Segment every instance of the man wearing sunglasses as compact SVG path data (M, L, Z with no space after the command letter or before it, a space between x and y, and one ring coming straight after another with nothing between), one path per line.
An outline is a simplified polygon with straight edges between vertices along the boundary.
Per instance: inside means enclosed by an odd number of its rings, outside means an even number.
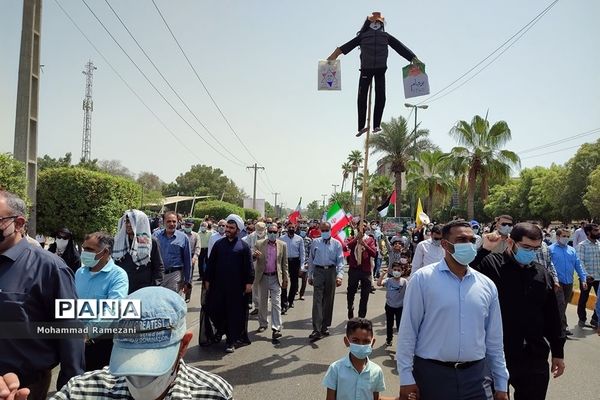
M520 223L515 225L510 234L510 238L502 239L496 232L484 236L482 248L477 256L486 255L479 264L470 264L475 268L490 278L497 285L502 315L504 335L504 349L508 371L510 375L509 384L515 388L515 399L540 400L545 399L549 378L548 356L551 351L551 370L554 378L561 376L565 368L563 347L566 340L562 329L557 299L553 288L554 282L549 272L536 261L536 252L542 245L542 230L532 223ZM502 253L491 253L501 239L507 243L507 249Z
M496 247L492 248L492 253L504 253L508 246L507 240L513 228L513 218L509 215L501 215L495 218L495 232L500 236L501 240L496 243Z

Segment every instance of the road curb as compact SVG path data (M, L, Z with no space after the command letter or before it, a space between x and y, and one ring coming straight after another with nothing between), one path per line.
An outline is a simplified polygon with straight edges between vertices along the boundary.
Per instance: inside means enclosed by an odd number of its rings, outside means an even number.
M590 294L586 305L586 308L592 310L595 308L596 303L597 299L596 295ZM579 300L580 295L580 291L578 290L574 290L572 296L570 303L570 304L577 305Z

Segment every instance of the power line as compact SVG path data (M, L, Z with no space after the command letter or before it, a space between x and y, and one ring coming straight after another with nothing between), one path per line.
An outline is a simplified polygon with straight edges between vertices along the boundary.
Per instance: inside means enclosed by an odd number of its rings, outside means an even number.
M217 143L228 153L242 165L245 163L237 157L225 146L217 138L190 108L157 66L144 49L119 15L109 2L108 0L105 0L105 2L140 50L175 95L181 102L187 110L191 113L194 118L210 136L213 140Z
M129 84L125 79L108 60L100 50L95 45L69 14L62 6L59 2L59 0L55 0L56 4L75 27L92 47L100 56L109 67L141 103L156 119L176 140L180 143L182 147L189 151L197 160L201 158L191 150L163 121L147 104L142 98Z
M600 133L600 127L592 130L571 136L552 142L542 145L530 148L519 152L521 154L554 146L558 144L562 144L566 141L574 140L582 137L598 133Z
M154 0L152 0L154 6L161 18L172 37L175 42L185 58L188 64L194 73L196 77L201 84L205 91L216 108L228 126L231 132L232 132L239 142L248 153L254 161L259 162L250 151L245 144L241 139L215 100L193 65L188 56L179 42L177 38L170 27L160 9Z
M555 0L525 25L488 55L487 56L449 84L424 100L418 103L416 105L433 102L435 97L442 93L466 76L477 68L499 51L507 44L511 42L515 38L519 36L508 48L504 49L500 54L473 76L473 77L477 75L493 62L517 41L551 9L557 4L559 0ZM459 87L465 84L467 82L463 82ZM440 98L450 93L447 93L442 96L439 96ZM467 80L468 82L472 77ZM457 90L456 88L451 91Z
M558 150L538 154L521 158L522 160L525 159L535 158L536 157L543 156L560 152L567 150L568 150L581 147L584 143L578 145L560 149Z
M98 22L126 56L151 86L188 127L194 131L198 137L199 137L214 151L225 159L234 164L239 165L244 165L231 159L222 153L210 143L187 121L163 94L152 82L116 39L91 8L85 0L81 0Z

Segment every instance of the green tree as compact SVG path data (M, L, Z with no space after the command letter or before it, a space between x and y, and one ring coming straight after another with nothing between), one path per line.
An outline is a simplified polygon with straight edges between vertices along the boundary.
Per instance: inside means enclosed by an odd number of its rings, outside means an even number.
M137 183L141 186L142 190L142 198L141 202L142 206L146 204L159 204L163 198L162 189L165 184L158 176L153 173L149 172L141 172L136 180Z
M360 150L352 150L347 159L350 164L352 169L352 174L351 189L350 193L352 198L356 190L356 174L360 166L364 159L363 154ZM344 191L340 191L340 193L342 192Z
M585 143L580 147L575 155L566 164L567 172L566 179L563 183L564 191L561 198L562 210L562 214L566 220L581 219L589 218L589 209L583 204L583 198L586 193L588 185L588 179L593 171L600 165L600 138L594 143Z
M516 153L501 148L511 139L511 132L506 121L498 121L491 126L487 118L476 115L470 123L463 120L459 121L450 131L450 135L454 137L462 147L454 147L451 151L452 157L468 163L467 202L467 217L471 220L474 216L474 202L477 178L480 178L481 195L482 201L486 202L488 195L490 178L508 178L512 168L520 166L520 160Z
M540 219L545 225L554 220L563 220L563 216L561 213L561 205L560 200L563 194L567 171L565 167L553 164L550 168L539 169L538 176L533 178L531 187L528 196L528 206L533 218Z
M340 191L344 191L344 187L345 183L349 176L349 175L353 170L352 164L349 162L344 162L342 165L342 174L343 178Z
M417 160L413 160L409 161L409 165L407 179L409 188L411 188L420 196L425 196L425 208L427 213L431 216L434 209L434 195L438 195L445 198L454 187L453 183L453 179L448 172L449 170L450 159L448 155L437 149L432 151L425 151L420 153Z
M517 179L512 179L504 185L496 185L491 188L489 196L484 208L486 214L491 219L498 215L507 214L513 216L513 218L519 219L521 215L520 202L519 203L520 179L516 178Z
M401 116L397 118L392 118L390 122L386 122L382 123L382 131L371 138L369 145L374 154L380 152L384 154L383 161L390 164L392 173L394 174L394 184L397 196L396 197L395 210L400 211L396 214L399 216L402 209L402 185L403 175L406 171L410 160L417 157L420 152L434 149L435 147L428 138L429 131L425 129L412 130L408 127L406 119Z
M351 212L352 206L353 205L352 194L349 192L338 192L336 193L331 195L329 199L328 207L327 208L331 205L337 201L346 212Z
M119 176L133 180L134 178L134 173L124 166L120 160L99 160L98 163L98 168L100 171L108 173L112 175Z
M71 230L78 241L82 240L85 234L100 230L115 233L118 220L125 210L139 206L141 194L141 189L138 184L130 180L105 173L71 167L69 168L53 168L41 171L38 177L37 198L37 208L38 230L47 235L51 234L61 227L67 227Z
M223 195L223 201L242 206L245 195L244 191L237 187L233 181L225 175L221 169L203 165L195 165L187 172L179 175L174 182L166 186L163 193L166 195L174 195L178 193L182 195L194 195L199 196L206 195L210 195L220 199Z
M27 183L24 163L15 159L10 153L0 153L0 190L5 190L13 193L17 195L25 201L28 201L27 190Z
M42 158L38 157L37 162L38 170L41 171L49 168L70 167L72 162L72 152L67 152L64 157L60 157L57 159L53 158L46 154Z
M322 218L323 212L323 208L320 202L316 200L315 200L307 204L306 214L307 218L320 220Z
M589 183L586 190L586 194L584 195L583 202L589 213L594 219L600 218L600 165L589 175Z

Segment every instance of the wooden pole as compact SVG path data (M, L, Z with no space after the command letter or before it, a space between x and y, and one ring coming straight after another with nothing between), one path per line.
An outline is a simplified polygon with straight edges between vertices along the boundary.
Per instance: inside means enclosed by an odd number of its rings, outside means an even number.
M372 100L372 81L369 87L368 107L367 124L368 129L366 133L365 144L364 169L363 167L362 197L361 202L361 211L360 215L361 219L365 219L367 211L367 197L368 175L368 165L369 145L369 141L371 129L371 122L372 112L371 108Z

